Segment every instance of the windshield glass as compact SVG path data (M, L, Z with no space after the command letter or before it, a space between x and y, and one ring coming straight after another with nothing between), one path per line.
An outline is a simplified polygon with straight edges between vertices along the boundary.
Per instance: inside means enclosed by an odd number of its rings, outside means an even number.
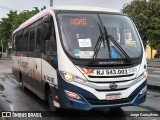
M130 58L136 58L140 57L141 53L141 44L134 26L132 22L128 17L120 15L99 14L81 14L61 13L63 14L58 14L59 24L61 33L62 41L66 51L73 57L75 58L84 59L91 59L94 54L94 49L98 40L98 39L102 34L105 26L108 35L112 36L112 37L121 47L127 54ZM125 57L117 47L111 40L107 39L100 43L102 44L101 45L97 56L97 59L120 59L125 58Z

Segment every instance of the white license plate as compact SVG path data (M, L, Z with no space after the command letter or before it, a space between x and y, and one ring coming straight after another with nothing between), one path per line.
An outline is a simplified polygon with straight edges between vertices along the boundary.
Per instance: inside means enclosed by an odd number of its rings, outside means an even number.
M120 75L126 75L133 74L138 70L135 68L131 68L127 69L115 69L101 70L95 70L94 72L94 76L112 76L115 75L113 76Z
M106 100L113 100L122 99L121 94L107 94L106 96Z

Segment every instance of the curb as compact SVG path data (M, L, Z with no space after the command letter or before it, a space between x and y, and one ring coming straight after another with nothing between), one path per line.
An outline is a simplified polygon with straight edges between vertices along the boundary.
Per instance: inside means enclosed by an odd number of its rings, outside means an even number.
M13 59L9 58L3 59L5 58L1 59L0 57L0 60L11 60Z
M160 86L150 85L147 84L147 88L151 90L155 90L160 91Z

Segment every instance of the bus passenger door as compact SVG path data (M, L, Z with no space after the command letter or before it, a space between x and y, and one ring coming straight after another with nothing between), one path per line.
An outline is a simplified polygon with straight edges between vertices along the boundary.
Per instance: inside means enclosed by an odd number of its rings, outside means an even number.
M29 53L28 62L29 67L28 65L29 68L28 71L29 69L28 74L30 78L26 81L28 83L27 87L28 85L29 89L30 89L33 91L34 91L36 90L32 90L33 89L32 86L34 85L33 82L35 80L33 80L35 76L34 77L35 73L34 75L35 70L34 72L34 66L35 62L34 59L35 55L34 55L35 41L35 28L32 27L29 31L29 51L28 55Z
M43 92L42 81L42 64L41 51L41 47L40 42L42 38L42 28L40 24L38 25L37 26L35 32L36 30L36 36L35 49L35 53L34 68L34 77L37 82L36 83L36 94L40 97L42 98L43 97L42 92Z
M57 71L58 67L57 56L56 37L55 36L54 25L52 17L46 17L45 19L44 17L43 28L43 34L42 36L44 37L43 40L44 43L42 56L42 79L46 82L50 84L51 86L56 87L58 85L57 78Z

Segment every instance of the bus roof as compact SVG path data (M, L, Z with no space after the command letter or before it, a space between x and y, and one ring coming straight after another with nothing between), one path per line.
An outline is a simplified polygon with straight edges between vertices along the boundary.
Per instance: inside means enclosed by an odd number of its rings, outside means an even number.
M51 9L56 10L66 10L79 11L92 11L105 12L111 12L122 13L118 10L107 8L102 7L88 6L55 6Z
M55 7L50 7L40 12L29 19L25 22L20 25L13 33L13 34L18 31L33 23L44 16L48 15L55 10L59 10L70 11L90 11L97 12L95 11L100 12L104 12L117 13L121 14L122 13L118 10L112 9L101 7L85 6L53 6Z

